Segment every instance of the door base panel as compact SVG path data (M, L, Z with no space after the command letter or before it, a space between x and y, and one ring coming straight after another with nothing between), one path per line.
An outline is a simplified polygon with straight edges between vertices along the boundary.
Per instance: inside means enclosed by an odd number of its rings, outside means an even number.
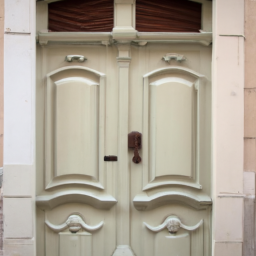
M126 245L121 245L117 246L117 247L112 256L135 256L135 255L132 250L130 246Z

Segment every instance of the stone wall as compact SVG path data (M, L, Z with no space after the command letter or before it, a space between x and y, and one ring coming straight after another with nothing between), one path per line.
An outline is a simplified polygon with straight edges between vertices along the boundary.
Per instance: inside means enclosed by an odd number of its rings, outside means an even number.
M256 23L256 1L252 0L245 0L245 82L244 95L245 107L244 145L244 192L245 196L244 205L244 237L243 256L254 256L256 252L255 247L255 183L256 161L256 77L255 73L256 65L256 58L254 57L256 52L256 29L255 31Z
M3 165L3 115L3 59L4 53L3 55L4 45L4 0L0 0L0 167L4 166ZM0 256L3 255L3 210L2 205L3 207L2 195L2 191L0 188Z

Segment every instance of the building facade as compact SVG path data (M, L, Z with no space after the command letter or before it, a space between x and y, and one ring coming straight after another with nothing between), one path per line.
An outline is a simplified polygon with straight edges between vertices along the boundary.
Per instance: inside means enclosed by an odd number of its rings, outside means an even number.
M114 26L112 32L98 33L48 32L48 5L54 1L22 1L6 0L4 8L4 157L4 174L3 197L4 222L3 243L4 255L67 255L72 252L76 255L170 255L170 251L187 255L254 255L254 207L255 185L254 87L253 30L256 2L251 0L199 0L194 2L202 4L202 31L198 33L179 33L137 32L136 27L136 2L132 0L114 0ZM128 148L127 136L132 130L142 133L141 164L132 163L133 150ZM103 162L108 155L117 156L117 161ZM175 111L185 108L179 114L184 118L176 118ZM89 150L80 140L90 141ZM164 152L171 152L175 157L169 159ZM72 154L78 148L82 155ZM168 110L168 116L161 115Z

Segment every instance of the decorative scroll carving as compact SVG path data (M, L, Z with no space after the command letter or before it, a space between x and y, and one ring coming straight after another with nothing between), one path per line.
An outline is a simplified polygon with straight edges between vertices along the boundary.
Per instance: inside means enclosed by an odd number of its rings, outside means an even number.
M172 215L168 217L167 217L164 222L160 225L156 227L153 227L144 222L144 225L149 229L154 232L158 232L164 229L165 228L167 228L170 233L173 234L177 233L180 228L182 228L188 231L193 231L200 227L203 223L203 220L200 221L200 222L193 226L187 226L183 224L177 216L173 215Z
M46 225L54 231L57 232L59 232L67 228L69 228L69 230L71 233L75 233L79 231L82 227L83 228L88 231L95 231L99 229L103 226L104 222L102 220L98 225L92 226L90 226L84 222L84 220L78 215L70 215L66 221L66 222L60 225L54 225L47 220L45 221Z
M69 62L73 62L73 60L75 60L79 62L85 62L87 60L84 56L80 55L68 55L65 57L65 61Z
M186 60L186 57L184 55L180 55L175 53L167 53L166 55L161 58L166 62L171 63L169 62L173 59L177 61L177 62L181 62Z

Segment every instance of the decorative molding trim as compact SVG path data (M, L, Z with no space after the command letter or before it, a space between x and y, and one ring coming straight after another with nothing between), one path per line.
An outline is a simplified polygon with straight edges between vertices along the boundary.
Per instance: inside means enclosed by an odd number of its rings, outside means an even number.
M239 194L237 193L238 194L233 193L235 194L224 193L222 194L221 192L219 195L218 193L218 198L244 198L247 196L244 194Z
M168 78L163 78L152 83L149 84L151 85L158 86L163 84L173 82L177 82L185 85L189 87L192 87L194 83L183 78L177 77L166 77Z
M236 240L232 241L228 240L219 240L221 241L215 240L215 243L222 243L229 244L229 243L233 244L234 243L235 244L240 243L244 243L244 240Z
M116 248L112 255L115 256L135 256L130 247L131 228L130 230L131 222L131 210L130 185L130 181L129 164L129 160L127 151L128 145L127 137L129 124L129 83L130 85L129 67L131 52L131 44L123 42L122 44L116 44L118 51L117 63L118 65L117 75L118 87L118 122L117 143L118 164L117 165L118 170L118 175L116 181L118 185L116 193L118 203L116 207L116 211L120 213L116 219Z
M133 203L135 208L140 211L145 211L154 209L162 205L164 205L169 204L174 202L183 204L188 205L198 210L205 209L209 206L212 205L212 201L210 197L208 195L204 195L200 194L193 195L192 192L185 193L176 191L169 191L167 192L160 192L153 195L149 196L145 193L140 194L135 196L134 200L133 198Z
M198 189L202 189L202 186L203 185L192 182L189 182L177 180L174 180L170 181L154 181L147 184L143 189L143 191L145 191L149 190L153 188L169 185L178 185L183 186L190 187Z
M86 179L86 175L72 174L68 175L64 175L55 177L50 182L45 188L47 190L56 187L71 184L77 184L90 186L96 188L103 190L104 189L103 185L99 182L97 182Z
M107 76L106 75L102 73L92 69L86 67L80 66L66 66L55 70L51 72L46 75L47 78L51 77L51 76L63 71L68 70L76 69L80 69L91 72L97 75L98 76L103 77Z
M150 76L162 73L171 72L176 72L174 71L182 72L186 74L194 76L196 78L201 78L206 80L206 78L205 76L201 74L196 72L193 70L184 67L174 66L170 66L172 67L167 67L154 70L144 75L143 78L150 77Z
M95 83L95 82L85 78L81 77L68 77L63 79L62 79L55 82L55 83L57 86L65 84L71 82L81 82L90 86L99 85L99 83Z
M101 228L104 224L104 223L102 220L98 225L92 226L91 226L85 223L81 216L77 215L70 215L67 220L63 224L59 225L55 225L51 223L47 220L45 220L45 224L51 229L55 232L59 232L68 228L71 233L75 233L79 231L82 228L88 231L95 231Z
M131 41L136 38L137 30L136 30L131 26L117 26L113 28L112 32L112 36L114 40L127 40Z
M209 46L212 42L212 32L200 33L172 33L150 32L138 32L132 27L115 27L112 32L56 32L40 31L38 35L38 41L40 45L46 45L50 42L51 43L86 44L101 44L105 45L110 44L124 40L130 41L136 45L141 46L145 46L148 42L159 43L198 43L202 45Z
M180 228L182 228L188 231L193 231L200 227L203 223L203 220L200 220L200 222L193 226L187 226L183 224L177 216L173 215L169 216L168 216L162 224L156 227L151 226L144 222L143 223L148 229L154 232L158 232L166 228L168 229L169 233L173 234L177 233Z
M73 62L75 60L79 62L84 62L88 59L81 55L68 55L65 57L65 61L69 62Z
M175 33L171 32L167 33L163 32L138 32L137 35L137 39L134 40L134 42L144 41L158 43L198 43L202 45L209 46L212 42L212 32L198 33Z
M41 195L36 197L36 203L39 208L44 210L45 209L52 209L60 205L71 203L77 203L88 204L98 209L102 209L107 210L117 203L117 201L113 196L104 194L100 195L97 195L97 196L93 194L88 192L84 192L76 190L71 190L73 191L66 191L53 194L49 195Z
M102 41L105 45L107 41L112 42L111 32L47 32L43 31L38 33L38 41L40 45L46 45L50 42L51 43L72 43L79 44L93 43L102 44Z
M122 61L126 62L130 62L131 61L131 57L116 57L117 61L120 62L124 62Z
M146 41L132 41L132 44L138 46L146 46L148 42Z
M219 34L219 36L228 37L243 37L245 40L246 38L244 35L240 34L234 35L236 34Z
M177 62L181 62L186 60L186 57L184 55L180 55L175 53L167 53L166 55L161 58L166 62L170 63L171 60L176 60Z

